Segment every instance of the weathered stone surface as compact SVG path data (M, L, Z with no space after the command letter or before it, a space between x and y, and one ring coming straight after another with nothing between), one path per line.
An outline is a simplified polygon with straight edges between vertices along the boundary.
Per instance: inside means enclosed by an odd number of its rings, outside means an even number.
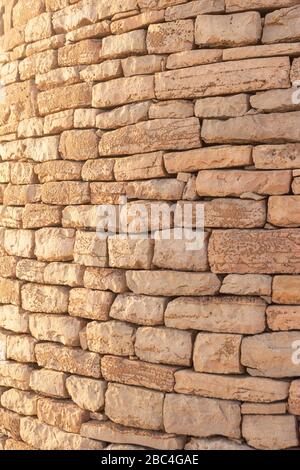
M194 116L194 104L187 100L175 100L173 101L163 101L151 104L149 111L149 119L179 118L177 119L184 118L188 118Z
M80 78L88 82L99 81L99 82L113 79L118 78L122 76L122 69L120 60L107 60L100 64L94 64L86 67L80 71Z
M138 55L142 54L147 53L146 42L146 34L145 30L142 29L134 31L128 32L114 36L109 36L104 38L102 42L101 59L116 59L126 57L132 55Z
M33 55L24 59L24 60L20 62L19 67L20 78L23 80L27 80L34 77L38 73L42 73L40 74L46 73L51 70L57 67L57 51L46 51L41 53Z
M297 259L297 254L299 250L300 238L300 232L296 229L280 230L264 231L260 230L252 231L239 231L237 230L213 232L209 242L209 260L212 271L220 273L233 273L244 274L251 273L274 274L279 272L289 274L300 273L300 266Z
M29 416L33 416L37 414L37 409L38 395L34 393L15 389L11 389L4 392L1 396L1 404L3 407L15 412L16 413Z
M27 281L33 282L41 284L44 282L44 270L46 266L46 263L40 262L35 260L23 259L17 263L16 274L17 278Z
M195 116L202 118L216 118L223 119L232 117L236 117L245 115L249 110L249 96L246 94L240 94L227 97L219 97L205 98L196 101L195 108Z
M199 50L195 49L197 50L186 51L175 53L168 56L166 64L166 69L177 69L212 63L218 62L222 60L222 50L213 50L207 49ZM157 70L158 73L161 70Z
M300 13L300 9L298 5L293 7L275 11L267 14L265 18L265 22L264 27L262 41L263 43L286 42L298 40L300 39L299 31Z
M119 108L116 108L110 111L104 112L97 115L96 122L96 126L103 130L107 130L114 129L125 126L135 124L135 123L147 120L150 102L146 101L144 102L125 105Z
M150 239L128 239L116 236L108 238L109 265L116 268L133 269L150 269L153 256L154 242Z
M98 108L108 108L129 103L132 103L155 98L154 85L154 77L149 75L150 76L137 76L125 78L121 78L96 84L93 88L93 93L92 106Z
M59 150L61 153L63 158L69 160L86 160L98 157L98 138L94 130L71 130L63 132L60 139Z
M252 403L243 403L241 407L241 411L243 415L275 415L286 414L287 410L287 404L284 402L280 402L278 403L270 403L266 404Z
M57 427L68 432L80 433L81 425L85 422L89 420L89 413L86 411L81 409L73 403L65 400L60 401L52 399L45 398L41 398L38 402L37 407L37 413L38 419L44 423Z
M122 294L117 296L110 310L109 316L115 319L132 323L143 325L158 325L163 324L164 313L167 303L167 299L164 297L153 297L141 295L129 294Z
M22 441L17 440L10 438L8 439L6 439L5 444L5 450L11 451L35 451L36 449L31 446L27 444ZM0 450L4 450L4 449L2 449Z
M262 30L262 26L260 14L257 12L249 12L230 15L201 15L197 17L195 28L195 43L201 46L243 46L251 44L255 44L260 41Z
M37 231L35 235L35 254L38 259L42 261L66 261L73 260L73 255L75 239L75 232L73 229L53 228L44 228Z
M190 451L238 451L252 450L250 447L244 444L240 444L239 442L219 437L213 438L192 438L185 447L185 450Z
M81 182L65 181L59 182L48 182L43 184L41 197L43 203L49 204L64 205L71 205L84 204L90 202L90 196L89 187L88 183Z
M300 396L300 381L298 380L294 380L291 384L289 392L288 411L292 414L299 415L299 408L300 404L299 400Z
M272 10L276 8L282 8L292 6L297 4L299 0L226 0L226 11L232 12L235 11L253 10L258 9L268 10Z
M176 20L182 18L194 17L198 15L202 15L206 13L222 13L225 9L224 0L202 1L197 1L188 2L190 1L185 2L177 1L173 2L174 6L167 1L165 6L169 6L166 10L166 21Z
M299 104L294 103L293 96L295 92L295 88L288 88L290 89L278 90L271 90L264 92L257 93L257 94L250 97L250 102L253 108L260 112L268 112L266 113L278 112L295 111L300 109Z
M76 376L69 376L66 381L66 385L68 392L75 403L81 408L94 412L103 409L105 400L105 393L107 386L104 381L92 379Z
M134 354L135 329L133 327L122 322L112 320L107 322L90 322L87 326L86 332L87 336L87 344L89 350L103 354L113 354L123 356L129 356Z
M296 330L300 329L300 309L298 305L294 306L287 305L279 306L273 305L268 307L266 312L267 316L267 323L270 330L277 331L283 331Z
M153 430L159 430L163 429L163 410L164 394L157 391L153 391L142 388L110 383L106 392L105 409L106 415L115 423L138 428ZM142 405L148 403L147 407Z
M39 420L28 417L21 420L21 426L20 433L23 440L34 447L44 450L98 450L103 448L103 444L99 441L96 441L82 437L77 434L69 433L52 426L42 423Z
M168 305L165 314L165 325L172 328L187 329L192 329L218 333L256 334L264 331L265 327L265 315L266 303L261 299L250 297L219 296L221 297L212 297L196 298L182 297L171 301Z
M98 354L88 352L51 343L40 343L36 345L35 350L37 361L40 366L60 371L98 378L101 376L100 367L100 358Z
M296 227L300 225L300 217L299 213L300 207L300 196L274 196L269 198L268 207L268 221L272 224L281 227Z
M148 29L147 38L147 49L150 54L155 53L168 53L168 54L192 49L194 42L194 22L191 20L178 20L180 21L155 24L151 24Z
M93 39L87 39L80 41L73 44L68 44L58 50L58 65L61 67L71 66L78 65L88 65L97 62L99 59L101 41Z
M48 341L59 342L68 346L80 346L79 337L79 332L85 327L86 323L85 321L73 318L69 318L68 316L53 315L39 314L33 314L29 316L29 325L31 334L38 340L43 341Z
M220 283L218 277L210 273L185 273L178 271L147 271L128 271L126 274L127 283L130 290L137 294L170 296L177 295L213 295L219 291Z
M195 370L200 372L229 374L239 374L243 372L243 368L240 362L240 352L242 337L241 335L206 333L199 333L196 338L193 355L193 361Z
M112 304L115 296L111 292L99 291L88 289L79 288L77 289L73 289L70 291L69 306L68 311L71 316L76 316L94 320L98 320L103 321L108 320L109 311Z
M6 433L13 438L17 440L20 439L20 425L21 417L16 413L12 412L12 411L1 408L0 411L0 425L1 427L4 431Z
M61 224L62 214L61 208L56 206L49 205L43 204L26 204L25 208L22 215L23 227L33 229L51 226L57 226Z
M300 276L275 276L273 282L272 295L272 299L275 303L282 304L296 304L296 305L300 303L300 294L299 290L300 284Z
M296 421L294 417L290 416L261 416L243 416L242 431L243 436L248 444L257 449L264 450L273 450L284 449L298 446L298 439L296 427Z
M36 362L35 353L34 349L37 342L35 339L28 335L9 335L7 338L7 347L6 351L8 359L14 360L18 362L25 363L32 363Z
M114 176L117 181L140 180L155 178L159 178L165 176L166 174L163 163L163 152L155 152L151 153L145 154L140 154L125 158L120 158L115 160L114 169Z
M26 364L21 364L16 362L10 361L0 361L0 386L17 388L23 390L30 390L29 383L33 370L33 368Z
M37 162L41 162L58 159L58 146L59 136L48 136L50 137L45 137L34 139L27 139L26 142L25 157L30 160Z
M92 96L92 86L88 83L79 83L81 84L76 84L57 88L43 92L38 94L38 105L39 111L41 115L45 115L51 113L59 112L68 108L73 109L79 107L89 106L91 104Z
M44 134L55 134L67 130L71 129L73 127L74 117L74 111L72 110L63 111L57 112L53 114L48 114L44 119ZM57 162L57 166L62 166L63 162ZM49 167L49 162L45 162L46 168ZM40 168L38 167L35 169L37 170Z
M116 382L128 385L132 385L141 386L157 390L170 392L173 391L175 382L174 375L176 368L163 365L150 364L146 362L130 360L123 358L112 356L104 356L101 361L101 371L104 378L109 382Z
M299 340L299 334L296 332L280 332L276 333L267 333L257 336L244 338L242 342L241 355L241 361L243 365L247 367L248 372L252 375L266 376L271 377L292 377L297 375L299 366L292 360L293 352L293 342Z
M83 281L84 267L76 264L64 263L55 262L47 265L44 271L44 279L45 283L49 284L53 284L66 285L72 287L81 286L83 285Z
M164 69L165 61L165 57L162 55L158 55L154 55L136 56L126 58L121 60L124 76L127 77L139 75L146 75L162 71Z
M0 305L0 326L6 330L9 330L18 333L29 333L29 317L27 313L23 311L20 307L13 305Z
M34 231L28 230L22 230L6 229L4 237L4 248L7 254L14 256L17 256L27 258L31 258L33 257L35 242L34 244L35 236Z
M0 278L0 299L1 303L6 304L20 305L20 294L22 285L22 281L14 280L10 279Z
M65 287L57 286L47 286L38 284L30 283L23 286L21 290L22 306L25 310L32 312L57 313L63 313L67 312L68 306L69 289Z
M156 97L160 99L184 98L191 98L223 95L276 88L287 88L290 86L289 77L289 63L288 58L269 58L267 59L258 59L228 62L186 68L181 70L163 72L156 75L155 85ZM210 81L212 76L214 76L214 80Z
M199 373L189 370L184 370L175 372L175 392L196 395L213 398L219 398L225 400L231 400L246 401L256 403L268 403L286 399L289 392L289 383L282 381L265 378L245 376L229 376Z
M138 358L147 362L160 363L183 366L189 366L191 362L192 350L192 337L190 332L167 328L160 328L142 327L137 330L135 345L135 353Z
M245 275L232 274L225 277L221 286L220 293L226 294L241 295L248 295L267 296L271 296L272 286L272 277L267 275L246 274Z
M87 266L95 266L106 267L108 260L108 253L107 242L106 238L102 239L95 234L97 233L81 231L77 231L76 233L74 249L74 261L80 264Z
M119 34L147 26L152 23L156 23L164 20L164 10L146 11L138 15L131 16L127 18L122 19L122 16L120 16L120 19L112 22L111 26L111 30L113 34Z
M186 434L198 437L204 437L216 435L226 436L232 438L240 438L240 423L241 419L240 412L240 407L238 403L227 401L223 401L177 394L167 394L164 403L164 424L166 432L173 432L176 434ZM192 416L188 410L193 410Z
M109 421L103 422L90 421L82 425L81 434L83 436L89 437L93 439L119 443L144 445L150 448L162 450L173 450L182 449L184 445L184 438L171 434L166 434L161 432L131 428L118 425Z
M34 369L30 377L30 388L35 391L47 396L56 397L66 398L69 396L66 387L66 380L68 376L64 373L46 369Z
M127 291L127 287L126 280L125 271L117 269L109 268L95 268L91 267L85 269L84 280L84 285L86 288L104 290L109 290L115 293L122 293Z

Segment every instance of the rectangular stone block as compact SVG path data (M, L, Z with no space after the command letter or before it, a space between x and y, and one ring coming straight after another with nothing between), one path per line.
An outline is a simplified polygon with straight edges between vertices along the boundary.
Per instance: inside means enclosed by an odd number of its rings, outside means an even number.
M20 439L20 428L21 416L20 416L16 413L12 412L12 411L1 408L0 411L0 425L3 430L11 437L17 440Z
M267 308L267 323L270 330L275 331L283 331L298 330L300 327L300 309L298 305L272 305Z
M46 12L39 15L35 17L30 19L26 25L25 30L25 39L26 43L34 42L51 37L52 33L52 17L51 13Z
M38 108L41 115L44 115L61 111L67 109L74 109L79 107L90 106L92 98L92 88L91 84L87 83L79 83L81 84L76 84L58 88L52 90L48 90L38 94Z
M278 273L295 274L300 273L300 265L297 258L300 247L300 232L296 229L287 229L285 230L278 230L266 231L258 230L246 231L233 230L213 232L209 244L209 260L212 271L220 273L238 273L242 274L251 273L274 274Z
M267 275L251 274L240 275L236 274L231 274L224 278L220 292L224 294L245 295L270 296L272 292L272 277Z
M147 38L147 45L148 53L153 54L168 54L192 49L194 42L194 22L191 20L178 20L180 21L156 24L152 24L148 27Z
M84 164L82 170L82 179L86 181L114 181L114 169L115 159L105 158L105 159L87 160Z
M103 377L109 382L116 382L128 385L134 385L157 390L169 392L173 391L174 385L174 373L177 368L168 366L151 364L146 362L129 360L128 359L114 356L104 356L101 361L101 369Z
M42 204L26 204L22 217L23 223L23 227L27 229L33 229L51 226L56 226L61 225L62 216L62 212L60 207L50 205Z
M81 424L89 420L89 413L86 411L81 409L70 401L62 400L60 401L46 398L42 398L38 401L37 412L38 419L42 422L59 428L70 433L80 433Z
M53 14L53 28L56 33L65 33L71 31L80 27L84 25L96 23L98 19L98 14L96 2L93 0L89 0L86 2L82 1L78 2L74 5L66 6L70 3L68 1L62 3L60 0L60 4L54 7L48 8L52 10L59 10Z
M191 329L219 333L257 334L263 332L265 328L265 316L266 304L264 300L253 297L221 296L217 297L192 298L183 297L172 300L168 305L165 314L165 323L167 327L182 329Z
M70 346L80 346L79 334L82 329L86 326L86 322L84 320L57 315L48 315L43 313L41 314L31 314L29 317L29 325L30 331L33 337L40 341L50 341L62 343L63 345Z
M83 289L77 288L70 291L69 307L68 311L71 316L81 317L93 320L105 321L108 320L109 312L111 306L115 297L113 293L109 292L92 290L90 289Z
M44 134L54 134L59 133L63 131L71 129L73 127L74 115L74 110L66 110L68 111L63 111L52 114L45 116L44 121ZM58 162L61 163L63 162Z
M162 150L178 150L196 148L201 146L200 137L200 127L198 118L190 118L186 119L159 119L140 123L113 131L105 133L100 142L99 151L101 156L137 154L140 152L145 153Z
M56 313L67 313L68 307L69 289L65 287L59 286L48 286L31 283L23 286L21 291L22 307L26 310L31 312Z
M164 312L167 305L167 299L164 297L153 297L131 294L123 294L117 296L110 310L109 316L112 318L123 321L140 325L159 325L163 324Z
M105 112L98 114L96 120L96 126L103 130L109 130L134 124L138 122L144 121L148 119L148 113L150 105L150 102L146 101L140 103L124 105L124 106Z
M57 160L59 157L58 152L59 136L51 136L49 137L45 137L34 139L27 139L26 144L25 157L30 160L37 162L43 162L53 160Z
M8 184L4 190L3 199L3 204L6 206L25 206L26 204L37 203L41 201L41 190L42 190L41 186L37 184L27 185L16 185Z
M88 183L71 181L63 181L59 182L48 182L43 184L41 194L42 202L46 204L61 205L73 205L89 203L90 201L90 196L89 187Z
M155 98L154 83L154 76L140 75L142 76L137 76L125 78L119 78L112 80L99 83L93 86L93 91L92 106L96 108L111 108L119 105L123 105L128 103L132 103Z
M222 13L225 9L225 5L224 0L195 0L193 1L186 1L188 2L177 1L173 2L173 6L169 1L166 1L164 6L167 6L165 17L166 21L177 20L181 18L185 18L194 17L208 13Z
M35 165L31 163L23 162L16 162L10 165L10 169L11 183L15 185L27 184L31 184L39 182L38 181L37 176L36 176L34 171Z
M75 232L73 229L53 228L43 228L35 232L35 254L39 261L66 261L73 260L73 255L75 239Z
M292 6L298 4L298 0L226 0L226 11L232 12L235 11L254 10L258 9L267 10L272 10L276 8L282 8Z
M296 144L274 145L259 145L254 147L253 152L253 157L254 163L256 168L261 169L290 169L299 168L300 162L300 144Z
M34 349L37 342L35 339L28 335L11 335L7 337L7 358L18 362L25 363L32 363L36 362L35 354Z
M135 328L125 323L113 320L106 322L90 322L87 326L86 332L88 349L91 351L97 352L101 354L110 354L122 356L129 356L134 355Z
M97 378L101 378L100 363L100 359L99 355L91 352L82 351L80 348L71 348L51 343L40 343L36 345L35 350L37 361L39 366L64 372Z
M8 409L19 414L29 416L33 416L37 414L37 407L38 395L34 393L15 389L11 389L4 392L1 396L1 404L3 407Z
M16 277L23 280L27 281L32 282L43 284L44 280L44 270L46 266L46 263L41 262L34 260L22 259L18 261L16 269Z
M235 439L240 437L241 432L240 427L241 418L240 411L240 405L235 402L218 400L178 394L167 394L164 403L164 425L167 432L178 434L187 434L198 437L206 437L216 435L220 435ZM192 416L190 410L193 410Z
M111 25L111 32L114 34L120 34L147 26L153 23L156 23L164 20L165 12L162 10L152 10L154 11L148 10L150 11L144 11L143 13L128 17L123 19L121 14L120 19L116 19L116 21L113 21Z
M22 364L11 361L0 361L0 386L17 388L23 390L28 390L30 389L29 385L29 381L32 373L34 369L26 364Z
M46 284L53 284L66 285L72 287L82 286L83 284L84 267L77 264L75 264L54 262L47 265L44 271L44 280Z
M300 196L274 196L269 198L268 207L268 221L272 224L281 227L296 227L300 225Z
M125 239L120 236L114 236L108 238L109 265L114 268L133 269L150 269L151 267L153 257L154 241L150 239Z
M231 15L201 15L197 17L195 27L195 43L201 46L220 47L228 46L235 47L258 43L260 41L262 32L262 21L259 12L249 12L245 13L239 13Z
M263 450L273 450L284 449L297 446L298 444L297 427L295 417L291 416L266 416L255 415L251 416L243 416L242 432L243 436L249 445L250 445L256 449Z
M32 258L34 254L35 241L34 240L34 231L28 230L24 230L6 229L4 237L4 247L7 254L14 256L22 257L27 258Z
M192 354L192 337L190 332L167 328L159 327L160 328L142 327L137 329L135 345L135 353L138 358L146 362L161 363L182 366L188 366L191 364Z
M116 423L135 428L139 428L153 430L159 430L163 429L163 408L164 394L157 391L153 391L142 388L110 383L106 393L105 412L109 419ZM147 407L143 406L143 404L148 403Z
M300 19L300 8L296 6L289 8L285 8L281 10L277 10L267 14L265 18L262 41L264 43L269 43L286 42L298 40L300 39L299 29Z
M0 302L4 304L7 304L20 305L20 292L22 284L22 282L18 280L0 278Z
M178 271L162 271L128 271L126 274L127 283L130 290L137 294L170 296L187 295L197 296L202 295L214 295L219 291L220 285L220 281L214 274L208 273L185 273Z
M215 118L224 119L234 117L243 116L249 111L250 107L249 96L246 94L240 94L224 97L219 97L203 98L196 101L195 108L195 116L202 118ZM221 148L215 150L220 152L223 149ZM240 150L244 150L243 148Z
M102 42L101 56L101 60L106 59L116 59L130 56L131 55L139 55L147 53L146 42L146 31L142 29L132 31L121 34L109 36L104 38Z
M56 160L54 161L41 163L36 165L34 170L37 175L40 182L43 183L54 181L65 181L72 180L70 181L80 180L81 178L82 163L64 160Z
M296 305L300 303L300 294L299 290L300 284L300 276L275 276L273 280L272 293L272 298L273 302L280 304L296 304Z
M98 155L98 138L95 131L91 130L71 130L63 132L60 139L59 150L63 158L67 160L86 160L96 158Z
M118 58L118 60L107 60L100 64L93 64L83 68L80 72L80 78L83 80L88 82L99 81L99 82L104 81L115 79L123 76L121 62Z
M67 389L74 403L75 403L81 408L92 412L96 412L103 409L105 401L105 394L107 386L106 382L99 380L92 379L78 376L68 376L66 383Z
M67 67L81 65L88 65L96 62L99 60L101 41L93 39L87 39L80 41L73 44L68 44L58 50L58 63L59 67Z
M184 68L199 65L203 65L222 61L223 53L221 49L204 49L200 50L196 49L189 51L185 51L172 54L168 56L166 64L166 68L172 70ZM164 70L156 70L159 72Z
M125 271L117 269L109 268L99 268L89 267L85 269L84 280L84 285L86 288L102 290L109 290L115 293L122 293L128 291L126 281Z
M278 58L256 59L239 61L227 62L185 68L180 70L163 72L156 74L155 85L156 99L191 98L222 95L277 88L290 88L289 75L290 67L288 57ZM214 75L213 83L209 78Z
M74 261L80 264L87 266L98 266L103 267L107 266L108 257L107 240L99 238L96 233L90 232L81 231L77 231L76 233L74 249Z
M50 51L45 51L41 53L35 54L31 56L26 58L19 63L19 72L21 80L27 80L31 78L34 78L37 73L41 74L46 73L53 69L57 67L57 52L53 50L48 50Z
M34 369L30 377L30 388L35 391L43 395L60 398L66 398L69 396L66 387L66 380L68 376L64 373L46 369Z
M157 178L164 177L166 174L163 163L163 152L155 152L147 154L141 154L135 155L131 157L117 159L115 160L114 171L115 179L118 181L122 181L135 180Z

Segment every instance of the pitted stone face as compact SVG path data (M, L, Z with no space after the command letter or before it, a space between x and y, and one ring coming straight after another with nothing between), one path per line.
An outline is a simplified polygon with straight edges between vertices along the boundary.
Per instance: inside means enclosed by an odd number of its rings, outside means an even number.
M297 429L300 407L300 0L0 0L0 450L252 450L281 450L300 447Z

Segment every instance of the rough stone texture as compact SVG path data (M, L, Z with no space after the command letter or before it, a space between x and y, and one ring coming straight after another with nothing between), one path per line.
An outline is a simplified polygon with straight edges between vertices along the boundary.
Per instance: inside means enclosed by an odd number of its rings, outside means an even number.
M148 451L284 449L299 448L298 418L299 414L300 246L300 91L300 11L299 0L0 0L0 189L0 450L69 450Z

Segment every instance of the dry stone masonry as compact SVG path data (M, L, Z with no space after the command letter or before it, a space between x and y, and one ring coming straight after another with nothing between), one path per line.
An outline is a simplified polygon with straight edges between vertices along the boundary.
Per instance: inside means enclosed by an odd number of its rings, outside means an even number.
M299 448L300 377L300 0L0 0L0 335L0 450L158 449L167 450L267 450ZM125 209L144 208L141 226L156 233L154 238L140 238L131 218L125 218L130 238L110 229L102 238L97 234L99 205L108 204L115 208L128 197ZM197 225L196 212L204 207L204 233L202 249L187 250L188 236ZM161 204L172 212L171 239L164 239L168 227L162 217L150 224L147 215ZM181 213L192 207L192 217L182 240L173 236L182 225Z

